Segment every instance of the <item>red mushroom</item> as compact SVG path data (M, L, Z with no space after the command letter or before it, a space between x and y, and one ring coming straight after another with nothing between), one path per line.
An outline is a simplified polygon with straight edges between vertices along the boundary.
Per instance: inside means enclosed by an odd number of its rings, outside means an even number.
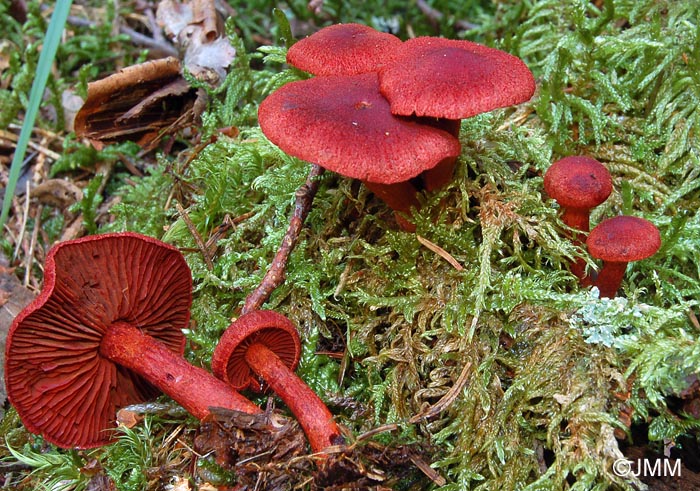
M342 435L329 410L317 395L298 377L293 373L299 361L301 345L296 328L286 317L273 311L255 310L241 316L224 332L213 354L212 361L212 369L215 375L228 383L236 390L250 389L259 392L265 383L282 399L296 417L306 434L312 449L316 454L330 446L345 443Z
M380 32L368 26L351 23L328 26L305 38L300 40L290 47L287 54L287 63L312 74L320 76L337 75L353 75L375 71L384 63L390 60L402 42L399 38L391 34Z
M379 92L376 73L358 75L319 77L287 84L274 92L261 103L258 114L260 127L268 139L287 153L348 177L359 179L396 212L409 214L412 207L418 207L417 190L410 180L422 172L433 167L445 158L457 156L461 150L458 140L445 131L426 125L393 116L390 112L388 103ZM413 230L412 223L400 222L405 229Z
M154 239L129 232L94 236L60 243L50 250L46 259L43 288L39 296L16 317L9 332L6 347L5 374L8 397L28 430L61 447L91 448L109 443L117 409L126 405L147 400L157 395L159 389L169 395L197 418L204 418L212 405L258 414L259 408L203 369L190 365L183 357L185 339L182 331L189 323L192 285L189 269L178 249Z
M613 190L612 178L606 167L595 159L585 156L570 156L561 159L552 164L544 174L544 188L547 194L556 201L562 208L561 220L570 227L585 233L589 231L590 210L603 203L609 196ZM586 274L586 262L582 259L576 259L569 269L586 285L591 283ZM583 240L579 237L574 236L573 240L576 245L583 245Z
M642 218L630 216L618 216L604 220L598 224L590 233L586 242L589 252L593 257L603 260L604 264L593 284L600 290L600 297L614 298L621 284L628 262L645 259L655 254L661 245L661 238L658 228L652 223Z
M429 37L418 37L406 41L400 46L391 62L384 65L379 71L380 91L389 100L392 113L396 115L437 118L436 124L457 136L460 128L460 120L499 108L518 104L529 100L536 89L533 75L522 60L506 52L468 41ZM455 161L449 159L422 176L428 191L442 186L451 178Z

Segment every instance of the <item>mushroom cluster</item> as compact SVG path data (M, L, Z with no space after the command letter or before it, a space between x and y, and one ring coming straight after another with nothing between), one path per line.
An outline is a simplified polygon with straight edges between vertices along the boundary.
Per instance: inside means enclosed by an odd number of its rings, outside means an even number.
M586 156L568 156L553 163L544 174L544 188L548 195L556 201L562 209L561 220L568 226L582 233L578 234L574 232L571 236L572 241L577 245L584 245L585 239L581 237L590 231L590 213L592 209L600 205L607 200L613 189L612 177L607 168L596 159ZM590 285L591 280L586 271L586 261L580 257L571 264L570 271L577 277L584 286Z
M589 156L569 156L554 162L545 173L543 182L546 193L560 205L562 211L561 216L562 222L576 231L569 236L576 245L586 245L592 257L603 260L603 267L597 275L586 273L586 261L578 258L570 265L570 271L578 277L582 286L595 286L599 289L601 297L614 297L621 284L628 262L641 260L650 257L660 248L661 240L659 231L653 223L641 218L629 216L618 216L604 220L590 231L590 211L605 202L613 190L612 176L603 164Z
M505 52L467 41L448 40L434 37L422 37L403 42L396 37L359 24L339 24L322 29L292 46L288 51L287 62L316 76L310 79L289 83L274 92L261 103L258 114L260 127L268 139L288 154L346 176L360 180L393 210L400 226L409 231L416 229L409 219L412 209L420 206L416 195L423 190L436 190L450 181L461 148L459 140L460 119L529 100L535 89L534 77L522 60Z

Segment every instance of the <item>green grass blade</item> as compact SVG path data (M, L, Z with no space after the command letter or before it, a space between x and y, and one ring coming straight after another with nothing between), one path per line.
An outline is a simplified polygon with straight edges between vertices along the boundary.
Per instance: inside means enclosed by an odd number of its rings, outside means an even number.
M3 228L8 216L10 208L29 140L40 105L50 71L73 0L58 0L50 21L38 63L36 75L30 93L29 101L24 120L11 165L7 186L4 194L2 210L0 217L0 229Z

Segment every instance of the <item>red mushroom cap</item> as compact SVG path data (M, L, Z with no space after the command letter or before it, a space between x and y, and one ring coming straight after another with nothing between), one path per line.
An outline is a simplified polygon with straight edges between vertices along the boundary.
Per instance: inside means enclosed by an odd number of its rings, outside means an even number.
M112 323L120 321L130 323L168 347L172 352L183 355L185 340L182 330L189 322L192 284L190 271L182 256L176 248L149 237L127 232L86 237L58 244L49 251L45 265L44 286L40 295L15 318L8 335L6 350L5 373L8 396L28 431L43 434L46 440L62 447L90 448L108 443L117 408L149 399L160 393L140 377L100 356L100 345L103 334Z
M384 63L389 61L402 41L392 34L380 32L368 26L351 23L328 26L297 42L289 48L287 55L287 63L307 72L318 76L337 75L352 75L375 71Z
M296 368L301 355L301 344L297 330L291 321L284 316L273 311L263 310L249 312L239 318L232 326L224 332L213 354L211 366L215 376L228 383L236 390L248 389L259 392L264 390L264 386L250 368L245 359L245 355L248 347L254 344L262 344L271 351L293 372Z
M358 75L318 77L286 84L274 92L261 103L258 114L260 126L266 137L288 154L316 164L345 176L375 183L390 184L406 181L431 168L447 157L457 156L460 151L459 141L447 132L437 128L392 116L388 103L379 92L376 73Z
M642 218L631 216L618 216L601 221L590 233L586 243L591 256L609 262L629 262L641 260L652 256L661 247L661 239L659 230L653 223Z
M606 167L594 158L583 156L570 156L561 159L552 164L544 174L544 188L548 195L558 202L563 208L590 209L602 204L609 196L613 190L612 178Z
M462 119L499 108L521 103L530 99L535 91L535 80L527 66L517 57L503 51L468 41L429 37L420 37L406 40L398 50L392 62L382 67L379 72L381 93L390 101L392 114L408 116L414 115L451 119Z

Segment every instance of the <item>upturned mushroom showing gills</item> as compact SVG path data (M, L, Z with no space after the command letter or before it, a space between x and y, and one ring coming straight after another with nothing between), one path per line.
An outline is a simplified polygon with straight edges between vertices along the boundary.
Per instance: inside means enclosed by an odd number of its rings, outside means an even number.
M410 180L422 172L435 166L447 157L456 157L460 151L459 141L447 131L392 115L388 103L380 93L376 72L351 76L329 76L288 83L268 96L260 105L258 113L260 127L267 138L288 154L348 177L359 179L397 213L398 222L409 231L416 227L402 220L400 214L410 214L412 207L418 207L417 190Z
M460 127L460 120L497 109L522 103L530 99L534 93L536 86L532 73L522 60L506 52L469 41L447 39L435 37L417 37L406 41L398 48L390 63L384 64L379 71L380 90L390 103L392 113L396 115L433 118L438 125L458 135ZM426 173L423 177L427 190L439 188L452 176L454 161L448 159L439 166Z
M191 365L183 358L185 339L182 331L189 323L192 286L190 271L182 255L176 248L149 237L129 232L91 236L58 244L49 251L45 263L43 288L39 296L15 318L7 338L5 372L8 397L28 430L61 447L91 448L110 443L117 408L154 398L162 390L196 417L203 418L213 406L259 414L258 407L205 370Z
M267 385L287 406L295 416L306 434L313 452L318 453L331 446L345 443L344 439L329 410L317 395L298 377L293 373L299 361L301 350L301 345L296 328L286 317L273 311L257 310L243 315L230 325L222 336L213 354L212 361L212 369L215 375L230 384L234 389L260 391Z
M591 210L604 202L612 192L613 187L611 174L604 165L595 159L585 156L569 156L555 162L545 171L543 183L546 193L559 204L562 210L561 218L564 223L570 227L585 233L589 231ZM586 274L586 261L578 258L570 267L572 273L576 275L585 285L591 281ZM575 235L572 240L578 245L583 245L584 239Z
M604 220L590 232L586 243L591 256L603 260L603 265L594 283L600 292L600 297L614 298L620 286L628 263L645 259L653 255L661 247L661 239L659 230L654 224L642 218L630 216L618 216Z
M374 71L392 58L397 48L403 43L399 38L391 34L378 31L368 26L354 23L348 23L327 26L307 37L298 41L288 49L286 63L317 76L340 75L352 75Z

